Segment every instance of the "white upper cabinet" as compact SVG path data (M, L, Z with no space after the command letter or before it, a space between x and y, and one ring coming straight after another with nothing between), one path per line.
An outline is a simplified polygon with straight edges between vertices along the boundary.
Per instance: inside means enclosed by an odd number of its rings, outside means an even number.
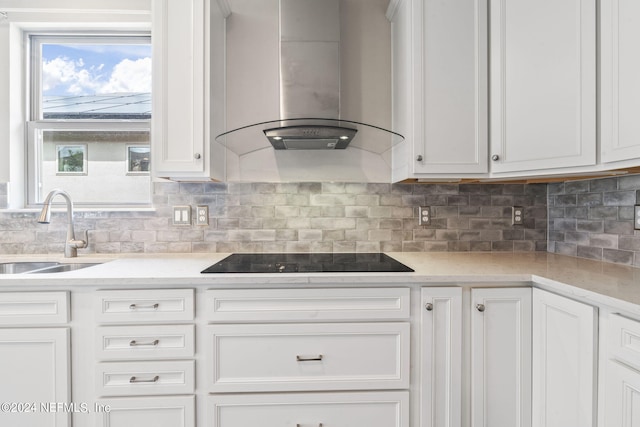
M530 175L546 169L596 165L596 0L557 1L553 0L526 1L522 0L490 0L490 121L491 171L496 173L509 172L522 172Z
M640 2L633 0L602 0L600 11L601 34L600 38L601 70L600 100L601 146L601 158L603 163L640 158L640 89L640 26Z
M397 0L390 3L388 16L392 22L393 114L393 130L405 136L406 140L393 149L393 181L432 176L483 176L487 171L487 0L466 0L451 2L428 0Z
M210 144L211 135L216 131L215 126L223 112L217 105L221 103L224 92L217 82L223 80L223 56L224 18L218 8L217 3L203 0L153 0L153 64L152 169L155 177L221 179L224 175L224 158L218 146ZM212 55L212 50L218 53Z

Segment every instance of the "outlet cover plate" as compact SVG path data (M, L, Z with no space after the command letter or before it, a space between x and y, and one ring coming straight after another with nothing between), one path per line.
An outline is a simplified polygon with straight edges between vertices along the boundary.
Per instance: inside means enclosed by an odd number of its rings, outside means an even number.
M634 208L634 229L636 230L640 230L640 205L635 205Z
M524 208L515 206L513 207L512 208L512 225L523 225L524 223Z
M421 225L426 226L431 225L431 208L428 206L422 206L420 207L419 208L419 215L418 219L419 221L419 225Z
M209 223L209 207L205 205L201 206L197 206L196 209L196 225L208 225Z

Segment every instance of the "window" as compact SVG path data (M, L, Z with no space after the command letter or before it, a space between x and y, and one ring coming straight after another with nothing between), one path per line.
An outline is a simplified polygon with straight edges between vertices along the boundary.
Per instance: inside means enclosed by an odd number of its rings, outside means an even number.
M75 203L81 206L116 206L149 205L151 201L150 151L151 87L151 44L149 35L82 35L30 34L28 38L30 53L30 119L27 124L28 170L28 202L31 206L41 203L51 189L61 188L70 193Z

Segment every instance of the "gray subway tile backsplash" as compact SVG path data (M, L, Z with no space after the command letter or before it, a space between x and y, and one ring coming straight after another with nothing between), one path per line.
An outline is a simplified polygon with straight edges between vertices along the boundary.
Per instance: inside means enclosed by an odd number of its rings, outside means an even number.
M640 185L640 175L627 176L549 184L548 189L549 231L548 240L549 251L557 253L614 263L640 266L640 232L634 230L634 206L637 202ZM578 207L572 205L572 201L575 196Z
M181 183L163 182L154 184L154 212L117 212L75 211L76 231L90 230L90 246L80 253L247 252L298 252L321 251L334 252L375 251L547 251L547 186L542 184L381 184L332 182L266 183ZM66 212L55 212L50 225L36 224L36 212L18 213L0 212L0 253L61 253L66 226ZM172 205L208 205L210 215L208 226L175 226L171 224ZM511 209L513 205L523 206L525 210L525 225L516 227L511 224ZM418 225L418 206L432 206L432 220L429 226ZM0 184L0 198L8 186ZM608 224L617 229L620 225Z
M296 183L155 183L154 188L154 212L76 211L76 232L90 230L90 245L80 253L118 253L297 252L410 251L521 252L544 251L615 263L640 266L640 233L633 228L634 205L640 192L640 174L621 177L542 184L389 184L300 182ZM36 224L37 212L8 212L8 184L0 184L0 253L9 254L62 253L66 227L66 212L55 212L50 225ZM210 216L208 226L172 226L171 221L172 205L208 205ZM417 206L432 206L431 226L418 226ZM525 218L523 226L511 226L511 206L524 206Z

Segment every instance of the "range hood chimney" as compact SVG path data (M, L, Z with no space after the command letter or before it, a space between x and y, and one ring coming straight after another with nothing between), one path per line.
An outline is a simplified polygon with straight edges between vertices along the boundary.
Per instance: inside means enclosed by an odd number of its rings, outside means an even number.
M333 150L354 147L377 154L383 153L405 138L398 134L368 122L362 116L362 112L371 106L362 107L358 102L366 102L358 97L351 96L349 104L349 118L343 115L343 84L341 59L351 64L351 69L361 72L375 72L362 63L358 53L349 54L341 49L341 0L279 0L279 81L272 83L279 86L279 109L280 117L243 126L220 134L214 139L240 156L272 146L275 150ZM380 90L378 86L361 85L363 91L374 93ZM351 83L361 83L358 74L350 75ZM352 34L360 38L361 32ZM380 103L381 108L391 108Z
M282 118L293 119L313 118L318 119L340 119L340 89L341 85L340 68L340 0L280 0L280 114ZM296 124L263 131L275 149L344 149L351 141L358 130L335 125Z

